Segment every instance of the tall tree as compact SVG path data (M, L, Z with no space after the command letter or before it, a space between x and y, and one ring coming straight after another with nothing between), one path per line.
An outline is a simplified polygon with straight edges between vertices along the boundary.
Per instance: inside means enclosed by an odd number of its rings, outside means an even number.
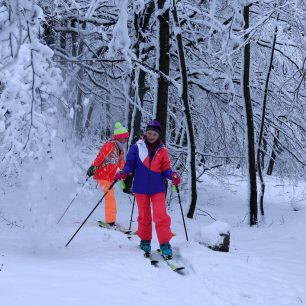
M160 72L157 78L155 88L154 87L155 93L155 107L153 115L160 121L163 127L161 137L166 142L167 121L168 111L168 95L169 83L167 79L169 75L170 65L170 53L169 55L170 45L169 16L170 8L169 4L169 0L157 0L155 11L157 15L157 31L158 31L156 51L156 70Z
M274 55L276 42L277 37L278 27L277 23L279 18L279 14L278 13L276 20L276 24L274 32L272 45L271 50L271 55L267 74L264 91L264 97L262 105L262 115L259 135L258 142L257 156L258 172L261 184L260 203L260 207L261 215L264 216L264 204L265 184L263 174L263 167L264 167L262 162L261 153L264 153L264 149L263 151L261 147L263 141L264 135L265 122L267 105L268 94L270 78L271 73L272 69Z
M153 47L149 40L150 37L149 32L150 21L151 21L154 10L154 1L152 0L142 7L135 7L134 20L133 24L134 26L133 30L135 37L135 42L133 49L137 59L137 62L143 63L147 62L149 56L149 52ZM138 140L141 133L142 113L142 109L144 105L144 100L145 96L149 89L149 87L146 83L147 76L147 72L141 66L136 66L134 70L133 68L131 80L132 79L131 85L133 94L131 99L134 99L134 105L131 106L130 111L131 113L129 123L131 134L129 142L134 143Z
M245 105L246 124L247 132L247 155L248 163L249 185L249 209L250 225L256 225L258 221L257 194L256 169L255 144L254 128L253 115L253 110L250 89L251 45L248 32L249 28L250 9L251 5L250 4L243 7L244 27L246 33L244 36L245 44L244 49L242 71L243 80L242 87L243 97Z
M191 189L191 200L189 210L187 214L188 218L193 218L194 213L196 208L197 197L196 182L196 148L194 134L193 124L191 116L191 112L189 103L188 86L188 79L184 47L181 32L180 28L180 24L177 12L176 5L176 1L172 0L172 13L176 29L175 33L177 44L177 49L179 60L181 76L182 88L181 97L183 102L184 108L183 106L185 116L186 124L186 130L188 142L188 156L187 160L189 164L188 166Z

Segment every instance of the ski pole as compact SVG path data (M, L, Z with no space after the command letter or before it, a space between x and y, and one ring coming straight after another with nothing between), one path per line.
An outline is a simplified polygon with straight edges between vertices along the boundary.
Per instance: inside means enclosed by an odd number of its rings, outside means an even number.
M91 177L87 177L85 181L81 187L81 188L76 194L69 204L60 218L57 223L58 225L59 223L62 219L72 204L77 197L80 192L81 191L82 191L85 185L89 179Z
M92 214L98 206L102 201L109 191L110 191L117 181L118 180L114 180L112 184L110 185L108 189L103 196L92 210L90 213L83 222L74 234L70 239L65 246L66 248L72 240L76 235L82 227Z
M178 195L179 202L182 216L184 227L187 241L189 241L188 239L187 230L186 228L184 216L181 202L179 190L178 186L176 186L176 188Z
M130 221L129 230L131 230L131 226L132 222L133 214L135 203L135 194L134 197L132 205L132 209Z
M72 204L79 194L83 189L89 179L89 176L88 176L83 184L81 188L76 194L73 199L72 199L62 215L57 222L57 224L59 224Z

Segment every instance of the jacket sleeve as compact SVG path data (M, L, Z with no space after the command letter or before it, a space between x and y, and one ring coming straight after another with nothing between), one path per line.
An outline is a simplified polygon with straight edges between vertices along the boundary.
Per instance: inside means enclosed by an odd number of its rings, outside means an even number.
M92 165L97 167L101 166L104 161L108 155L112 152L114 148L112 144L113 143L107 142L101 148L97 156Z
M161 168L162 172L162 175L168 179L171 180L171 177L173 173L170 162L168 151L165 147L164 149Z
M125 166L125 161L123 155L123 153L119 160L119 169L122 170L123 170L124 164Z
M129 174L135 170L136 166L138 151L138 149L136 145L132 145L129 150L126 157L126 161L124 167L123 166L123 171L127 174Z

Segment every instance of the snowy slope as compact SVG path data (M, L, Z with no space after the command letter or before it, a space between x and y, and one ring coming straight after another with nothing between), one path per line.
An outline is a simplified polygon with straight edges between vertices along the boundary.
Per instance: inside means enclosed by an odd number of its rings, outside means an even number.
M102 195L92 182L90 192L82 192L60 224L55 224L77 188L75 184L64 186L69 196L65 196L61 190L46 201L51 209L44 214L29 214L22 204L26 191L21 188L7 189L0 199L1 210L7 219L14 220L23 228L7 226L5 221L0 223L0 270L0 289L1 305L14 306L25 306L132 305L235 305L290 306L306 304L306 258L305 229L306 211L293 211L289 201L293 196L292 187L283 187L273 180L269 182L266 205L266 222L258 227L249 228L246 222L246 182L231 177L228 185L221 184L211 179L199 186L199 208L208 212L215 218L228 223L231 227L231 248L229 253L215 252L197 243L194 239L201 227L208 225L214 221L208 216L197 215L196 220L186 220L190 241L186 241L180 213L175 199L171 204L172 230L178 234L172 241L175 253L180 255L186 269L184 275L180 275L170 270L163 261L158 268L151 266L137 247L139 241L137 237L128 240L124 234L97 227L96 220L103 218L103 206L99 207L92 217L67 248L63 247L80 224L74 222L83 220ZM126 195L122 194L116 185L116 193L118 197L118 221L128 228L131 209L131 205ZM303 183L293 189L296 196L303 193ZM158 247L155 236L153 243L154 247ZM135 230L136 221L132 225Z

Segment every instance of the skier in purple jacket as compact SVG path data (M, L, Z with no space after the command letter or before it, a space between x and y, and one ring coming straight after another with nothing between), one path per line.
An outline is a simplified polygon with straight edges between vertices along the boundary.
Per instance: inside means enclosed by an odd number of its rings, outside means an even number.
M156 119L148 123L144 137L131 146L126 157L126 162L123 171L117 173L116 178L118 180L125 179L128 174L134 171L135 175L132 190L136 198L138 209L138 226L137 235L141 238L140 247L146 253L151 253L152 226L151 205L152 202L153 218L162 254L168 258L172 258L172 250L169 241L174 236L170 228L171 220L166 210L166 204L165 193L166 189L165 182L166 178L171 180L174 185L178 186L180 183L180 178L178 174L171 169L168 151L164 144L160 141L161 125Z

